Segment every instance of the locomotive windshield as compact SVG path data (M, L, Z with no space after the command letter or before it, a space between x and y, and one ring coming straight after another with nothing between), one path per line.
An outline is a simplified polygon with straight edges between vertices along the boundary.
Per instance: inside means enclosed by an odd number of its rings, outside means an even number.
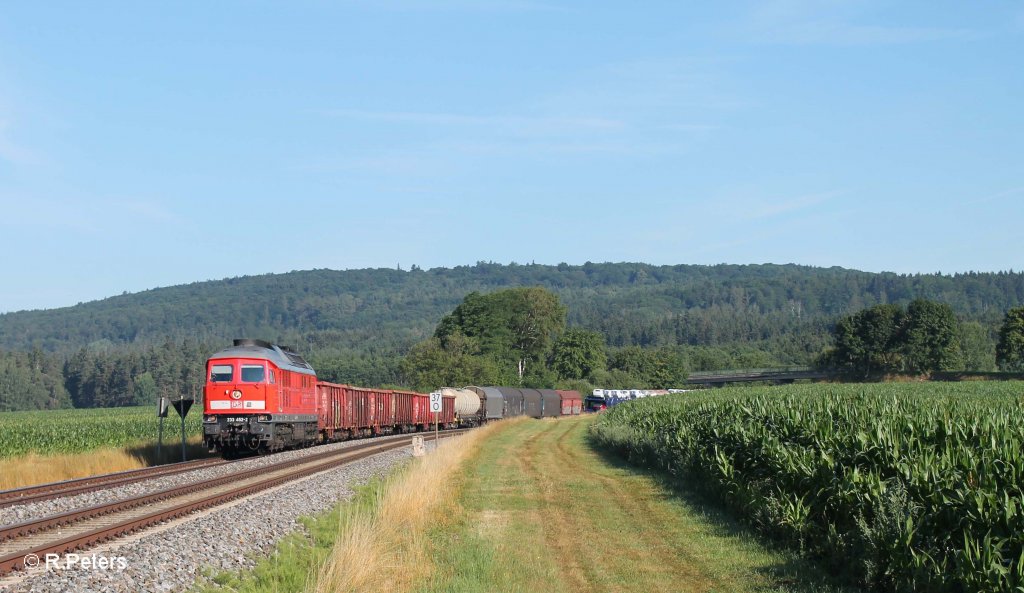
M241 382L258 383L264 382L265 377L265 370L263 366L259 365L241 365Z
M210 382L228 382L232 381L233 375L233 367L230 365L213 365L211 368Z

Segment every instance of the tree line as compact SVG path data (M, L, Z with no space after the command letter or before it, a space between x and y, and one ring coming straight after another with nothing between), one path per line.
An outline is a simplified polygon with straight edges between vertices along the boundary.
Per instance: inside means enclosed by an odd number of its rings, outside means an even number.
M0 351L0 411L35 409L110 407L154 404L158 397L178 398L199 396L205 377L205 362L212 350L208 345L193 340L169 341L139 350L120 351L100 344L80 349L66 358L34 349L27 353L12 351Z
M0 315L0 409L145 403L153 389L190 395L196 378L183 379L186 366L201 374L203 355L227 345L236 337L256 337L291 346L305 355L326 380L363 385L425 386L409 365L417 358L446 358L465 375L491 378L493 383L549 384L574 380L607 387L667 385L679 372L808 364L823 360L822 353L838 346L837 321L877 307L906 308L917 299L948 305L958 326L955 359L967 370L991 371L997 368L996 350L1005 312L1024 301L1024 275L1017 272L903 275L787 265L652 266L644 264L508 265L480 262L476 265L426 270L317 270L236 278L153 290L47 311L30 311ZM523 287L543 289L565 310L541 351L529 347L529 327L481 330L473 325L482 320L474 308L490 302L487 295ZM912 369L919 364L917 352L885 346L872 362L841 362L860 373L876 367ZM604 351L604 361L580 366L580 349ZM1012 364L1012 354L1005 354L998 365Z
M1006 314L998 331L998 343L991 349L990 331L977 322L960 320L948 304L916 298L905 307L897 304L875 305L839 319L833 329L834 344L816 360L817 366L844 370L857 377L868 378L893 373L908 373L927 374L944 371L993 371L1024 372L1024 307L1011 308Z
M557 294L567 309L567 325L602 333L609 347L722 346L750 345L787 364L807 364L831 341L831 327L839 317L879 304L907 303L919 297L949 304L960 318L994 328L1005 310L1023 304L1024 274L1014 272L904 275L788 265L653 266L635 263L567 265L504 265L481 262L475 265L425 270L316 270L235 278L151 290L53 310L0 314L0 349L28 351L35 347L67 356L94 343L108 343L119 349L157 346L167 339L218 343L240 336L267 336L308 352L348 350L363 355L403 356L411 346L432 335L438 320L455 308L469 292L487 293L507 288L538 286Z

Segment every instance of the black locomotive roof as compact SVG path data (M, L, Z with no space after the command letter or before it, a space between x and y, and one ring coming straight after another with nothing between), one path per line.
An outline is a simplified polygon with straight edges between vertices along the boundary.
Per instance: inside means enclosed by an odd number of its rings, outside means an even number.
M214 359L231 358L245 358L269 360L282 369L305 374L315 375L315 371L302 357L287 347L283 347L260 340L236 339L233 346L214 353L210 358Z

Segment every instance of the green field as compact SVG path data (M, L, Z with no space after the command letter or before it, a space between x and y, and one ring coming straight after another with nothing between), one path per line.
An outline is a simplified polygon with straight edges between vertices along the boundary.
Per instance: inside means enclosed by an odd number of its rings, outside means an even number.
M625 452L633 462L656 466L679 476L683 482L720 498L740 516L773 537L809 552L845 578L882 591L1019 591L1024 585L1024 415L1021 405L1024 383L970 383L819 385L733 389L683 394L626 403L607 412L591 433L598 444Z
M118 447L147 442L156 441L158 436L158 421L154 406L37 411L11 412L0 412L0 458L14 457L32 452L43 454L61 454L82 452L102 447ZM180 420L172 408L165 422L164 442L173 444L180 435ZM193 408L186 418L186 431L189 436L201 434L201 408Z

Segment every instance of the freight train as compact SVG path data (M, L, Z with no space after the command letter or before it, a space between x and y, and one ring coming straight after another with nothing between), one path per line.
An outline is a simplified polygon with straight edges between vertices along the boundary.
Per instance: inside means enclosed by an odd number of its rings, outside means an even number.
M267 453L285 449L370 436L428 430L435 420L429 408L429 395L406 391L362 388L319 381L312 367L300 356L290 349L259 340L234 340L233 346L213 354L207 361L207 380L204 390L203 434L206 446L212 451L220 451L226 458L245 453ZM454 397L442 397L442 411L436 415L438 424L442 429L455 428Z
M259 340L239 339L230 347L213 354L207 361L207 380L204 390L203 436L206 446L228 458L245 453L268 453L285 449L386 434L426 431L432 428L435 418L429 407L429 395L408 391L364 388L319 381L312 367L291 349ZM492 420L521 415L544 417L579 414L582 401L578 392L497 387L469 387L461 389L445 388L441 390L442 408L436 419L440 429L480 425Z

